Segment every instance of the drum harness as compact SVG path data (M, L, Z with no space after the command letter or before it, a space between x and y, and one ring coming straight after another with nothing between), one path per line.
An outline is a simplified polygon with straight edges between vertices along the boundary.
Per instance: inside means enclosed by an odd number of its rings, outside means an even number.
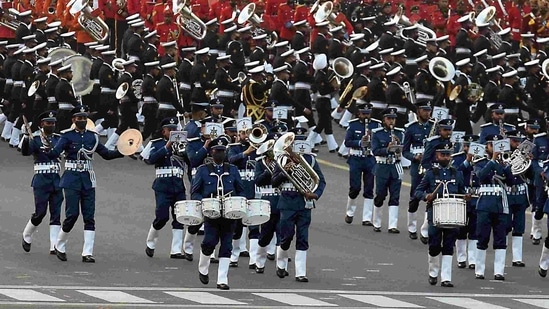
M214 163L210 163L212 162L206 164L207 169L211 173L208 175L217 177L218 181L217 186L217 197L220 201L220 209L221 217L225 216L224 215L224 199L232 194L232 191L228 192L227 194L223 194L224 189L222 179L223 176L225 176L229 175L230 167L229 163L225 162L223 164L223 172L220 176L215 172Z
M433 174L435 178L435 184L439 184L435 190L436 191L438 191L438 187L439 187L441 183L443 186L443 196L448 195L448 183L455 183L456 169L452 166L451 165L448 169L450 170L452 180L446 181L440 180L440 174L441 168L437 167L433 167L432 170ZM427 208L431 208L433 207L432 202L431 202L427 204Z

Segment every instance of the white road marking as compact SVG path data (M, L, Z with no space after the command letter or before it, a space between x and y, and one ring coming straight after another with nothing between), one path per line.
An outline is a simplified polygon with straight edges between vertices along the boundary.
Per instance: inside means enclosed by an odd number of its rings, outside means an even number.
M33 302L31 301L42 302L64 302L64 300L42 293L33 290L27 289L0 289L0 293L8 297L22 301L26 301Z
M215 305L246 305L246 303L241 302L220 296L211 293L201 292L164 292L167 294L180 298L194 302L202 304Z
M78 290L76 291L95 298L98 298L111 303L155 303L155 302L120 291L111 291L89 290Z
M464 308L473 309L506 309L508 308L488 303L470 298L460 297L426 297L439 302L451 305Z
M340 296L347 298L364 303L384 308L424 308L418 305L398 300L383 296L371 295L353 295L337 294Z
M273 300L279 302L294 306L337 306L337 305L329 303L308 297L300 295L293 293L252 293L255 295L265 298Z
M541 299L515 299L513 300L517 301L534 306L548 309L549 307L549 303L547 300Z

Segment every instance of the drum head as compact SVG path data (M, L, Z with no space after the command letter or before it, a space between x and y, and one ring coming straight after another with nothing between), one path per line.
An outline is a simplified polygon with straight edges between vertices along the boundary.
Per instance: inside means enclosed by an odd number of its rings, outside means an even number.
M73 72L73 77L71 81L75 91L75 95L79 96L83 96L88 94L93 90L94 82L90 78L90 74L92 63L89 59L83 56L79 55L71 56L63 61L64 66L70 64Z
M71 56L77 55L77 53L73 50L68 48L62 47L58 47L53 49L48 53L48 58L49 56L51 58L50 62L54 62L60 59L64 59Z
M120 153L126 156L133 155L141 147L143 140L141 132L135 129L128 129L121 134L117 143L117 148Z

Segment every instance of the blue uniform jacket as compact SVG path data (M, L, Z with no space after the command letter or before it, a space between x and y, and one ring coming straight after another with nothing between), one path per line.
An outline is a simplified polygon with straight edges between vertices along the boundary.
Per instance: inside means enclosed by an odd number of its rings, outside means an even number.
M28 156L33 155L34 159L34 164L49 164L47 163L59 165L59 161L50 159L47 155L47 152L42 148L43 144L40 136L37 131L31 138L24 138L21 148L21 152L23 156ZM53 187L58 190L60 179L59 169L57 173L35 173L31 183L32 188L40 188ZM48 139L53 147L56 145L60 138L60 134L54 134Z
M208 154L208 150L204 146L204 142L201 141L200 137L196 138L189 139L186 148L187 155L190 162L191 168L196 168L203 164L205 159Z
M498 123L494 123L492 122L490 123L486 123L482 125L481 126L480 138L479 143L485 143L487 135L491 135L500 134L500 128ZM515 130L515 126L504 122L503 127L506 132L509 131Z
M173 167L181 169L180 174L177 174L171 177L159 177L154 180L152 187L153 190L160 192L168 192L172 193L185 192L185 188L183 179L185 172L185 163L183 158L179 158L172 155L172 149L166 148L167 141L160 137L159 139L151 140L152 145L148 162L150 164L154 164L156 168L173 168Z
M240 143L238 144L230 144L228 151L228 159L229 163L233 164L238 168L239 172L244 172L245 177L241 177L244 186L245 196L248 199L253 199L255 195L254 185L255 161L257 156L254 150L249 156L245 157L244 152L247 148L247 146ZM249 163L248 161L253 161Z
M266 168L264 159L261 159L257 161L255 168L255 185L260 188L265 188L272 189L272 175L270 171ZM271 213L277 213L278 209L279 193L275 193L277 194L273 194L266 196L262 196L261 198L270 202L271 209Z
M425 148L425 141L428 137L434 124L434 121L430 120L422 124L417 121L415 121L407 124L404 136L403 147L403 156L414 163L419 164L419 161L416 162L414 158L418 152L415 153L411 150L416 149L420 150L422 149L424 150L420 152L423 153Z
M346 132L345 141L345 146L352 149L358 150L362 150L363 146L361 142L362 137L366 134L365 129L365 122L360 120L361 119L357 118L350 121ZM367 126L370 131L377 128L381 127L381 122L376 119L370 119Z
M187 132L187 138L193 138L200 137L201 129L201 125L200 121L196 120L190 120L184 128L183 130Z
M72 129L68 129L61 132L61 137L53 149L46 155L51 159L57 159L64 150L66 160L85 160L91 165L94 152L99 154L104 160L109 160L124 157L117 150L113 151L108 150L104 145L99 142L99 136L96 132L88 130L81 132ZM91 180L89 171L80 172L76 171L65 170L60 182L60 187L75 190L87 190L95 187L95 179ZM86 158L85 152L89 153Z
M433 168L433 164L436 160L436 147L442 142L446 142L450 140L448 139L442 139L441 136L437 135L426 140L425 150L421 161L421 166L426 170Z
M453 181L447 183L448 193L453 194L465 194L465 188L462 172L451 166L448 167L437 167L426 171L425 175L416 189L415 193L415 197L422 200L426 200L426 196L434 191L440 181ZM444 185L441 185L435 193L439 197L443 196ZM432 205L428 205L430 208Z
M221 176L224 172L228 174L222 177L223 189L223 195L227 194L231 191L231 196L243 196L243 187L237 167L228 163L224 163L223 165L217 165L212 163L210 164L204 164L199 167L196 174L193 178L191 192L191 200L201 200L204 198L216 197L218 192L218 177L210 174L214 173Z
M505 167L493 160L488 160L488 158L484 158L476 162L474 168L475 173L479 179L480 185L495 185L499 183L494 178L494 174L506 178L502 182L507 185L511 185L510 180L513 176L509 166ZM501 196L489 195L482 195L479 199L477 205L477 210L486 211L496 213L504 213Z
M373 135L372 136L372 151L375 156L379 156L384 157L392 156L395 154L387 152L387 148L392 139L390 130L382 127L372 130ZM394 133L399 140L400 140L401 144L404 138L404 130L399 128L395 128Z

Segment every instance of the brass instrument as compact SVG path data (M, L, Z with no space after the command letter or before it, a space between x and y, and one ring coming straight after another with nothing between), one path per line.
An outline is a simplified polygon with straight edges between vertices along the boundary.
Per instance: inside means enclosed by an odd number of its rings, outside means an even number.
M371 132L368 128L368 126L370 122L370 118L366 118L365 121L364 127L365 129L365 134L362 140L363 142L362 146L363 150L364 153L369 152L371 148Z
M348 108L352 103L353 98L349 99L346 99L346 98L353 87L353 83L352 85L354 79L351 79L347 84L344 90L340 96L338 100L338 102L340 105L344 103L345 103L345 108Z
M258 149L265 141L267 139L268 131L265 125L261 124L254 124L250 131L248 135L248 139L250 143L254 148Z
M448 97L450 101L452 101L456 100L460 93L461 93L462 87L461 85L455 85L457 86L453 87Z
M506 138L506 133L504 128L504 124L502 119L500 119L498 124L499 130L499 134L504 138Z
M435 57L429 61L429 71L438 81L445 82L451 81L455 75L456 71L454 66L451 61L446 58L442 57Z
M491 27L495 25L498 29L496 30L501 31L502 29L498 22L495 20L496 12L496 8L493 6L488 6L479 13L475 19L475 23L477 27L483 24L490 24L489 31L489 39L496 49L500 47L503 42L501 38Z
M256 4L252 2L245 6L240 12L237 19L238 24L243 24L249 22L254 26L254 30L252 32L253 36L257 36L265 31L261 25L262 19L255 13L256 9ZM271 31L266 33L268 34L267 38L267 49L272 49L278 40L278 36L275 31Z
M181 26L181 28L191 36L197 40L201 40L205 37L207 30L205 23L193 13L187 0L184 0L180 3L179 3L176 9L179 14L176 19L176 23Z
M121 84L120 85L117 89L115 95L116 99L119 100L123 98L127 93L129 89L129 83L127 82L125 82Z
M409 19L409 18L404 15L404 11L402 6L399 6L399 9L395 15L392 20L396 23L399 28L397 35L404 39L409 39L404 34L404 28L414 25ZM417 41L421 46L426 46L427 40L436 38L436 33L430 28L426 27L419 23L417 23L418 37Z
M395 161L399 161L401 157L402 153L402 148L400 139L394 133L394 126L390 126L390 131L391 141L388 148L388 151L394 152L395 156Z
M31 97L34 95L41 85L40 80L35 80L31 85L28 90L27 93L28 96Z
M344 22L337 23L336 20L337 15L333 12L333 2L331 1L326 1L315 8L314 5L313 6L315 9L315 12L313 14L312 9L310 14L312 14L316 23L318 23L322 22L326 20L329 22L331 27L335 27L342 26L344 29L346 26Z
M107 38L109 34L109 29L107 25L101 18L97 17L92 14L93 10L89 4L89 0L72 0L66 5L70 8L69 12L74 16L78 13L80 13L78 20L79 25L96 41L100 42L104 42Z
M416 97L414 90L412 88L408 82L404 82L402 86L404 91L407 98L410 103L415 104L417 100Z
M547 59L543 61L541 65L543 76L544 78L549 80L549 59Z
M141 90L143 82L143 79L136 79L132 81L132 88L134 92L135 97L141 100L142 96L142 92Z
M274 144L273 149L276 163L283 173L301 194L312 193L317 189L320 182L319 176L301 154L297 154L293 152L291 147L295 138L295 133L289 132L281 136Z
M256 151L257 156L256 159L261 159L268 171L269 171L272 175L276 166L276 162L274 159L273 151L272 150L275 143L276 142L272 139L265 142L259 146ZM269 160L269 162L266 161Z
M337 89L341 86L341 80L348 78L352 76L354 72L354 68L350 60L344 57L337 57L333 62L331 68L333 73L329 76L329 81L332 86Z
M0 25L1 25L10 29L14 31L16 31L19 26L21 23L17 18L19 14L19 12L13 8L9 8L6 12L6 10L2 10L2 15L0 19Z

